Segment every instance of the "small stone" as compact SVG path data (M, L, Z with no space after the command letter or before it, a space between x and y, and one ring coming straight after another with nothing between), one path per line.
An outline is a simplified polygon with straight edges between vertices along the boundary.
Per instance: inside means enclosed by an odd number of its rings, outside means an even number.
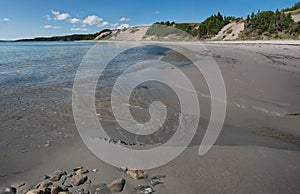
M151 186L156 187L154 186L161 184L165 184L163 182L154 180L151 180L150 183Z
M86 169L80 168L82 169L78 169L76 172L76 175L80 175L88 173L89 171Z
M122 192L125 185L125 179L121 178L120 179L114 180L107 186L110 190L112 192Z
M51 190L51 194L57 194L61 191L63 191L63 190L60 186L56 185L52 185Z
M126 172L129 177L137 180L140 179L147 179L148 177L148 176L147 172L146 172L142 170L132 169L128 169L127 172Z
M127 172L128 168L126 167L120 167L119 169L120 171Z
M71 194L71 192L67 191L62 191L57 194Z
M15 183L14 183L10 186L14 188L19 188L25 185L25 182L17 182Z
M65 173L67 172L60 170L55 170L50 176L50 180L54 182L59 181L62 176L67 174Z
M92 172L98 172L98 169L93 169Z
M76 186L83 184L86 180L87 182L87 176L85 175L76 175L71 178L71 183L75 186Z
M152 189L153 188L147 185L145 186L138 186L136 194L150 194L154 192L156 192Z
M12 187L7 187L5 188L0 188L0 194L15 194L16 192L16 188Z

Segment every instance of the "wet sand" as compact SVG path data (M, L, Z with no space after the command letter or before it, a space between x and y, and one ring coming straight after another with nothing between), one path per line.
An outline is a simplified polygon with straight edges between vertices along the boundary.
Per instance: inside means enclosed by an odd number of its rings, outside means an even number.
M210 108L209 91L200 73L196 71L193 66L185 65L181 68L188 76L196 88L200 100L201 114L200 127L190 146L177 158L164 166L148 171L150 176L164 173L167 177L163 184L156 187L156 193L265 193L296 193L300 191L299 181L300 177L300 100L300 47L298 43L292 45L282 44L272 44L254 43L224 42L218 43L214 42L204 44L212 53L221 70L226 86L228 100L226 117L223 129L215 145L209 153L200 157L197 152L203 136L203 130L207 125L210 114ZM67 83L63 86L58 86L55 94L60 94L57 98L64 98L68 99L63 106L56 107L53 130L58 132L53 135L54 138L47 147L47 138L41 138L40 141L24 138L22 146L13 146L8 143L1 147L0 172L0 186L7 186L16 181L26 181L26 187L30 187L39 181L43 175L58 169L71 169L77 166L84 166L90 169L99 168L99 174L94 174L93 182L110 183L113 179L126 176L115 168L103 162L96 157L86 148L81 140L75 127L70 106L71 90L65 89L71 87L71 83ZM7 113L8 117L1 121L2 123L13 122L17 124L21 122L36 123L26 119L27 115L12 118L15 113ZM136 181L126 178L127 182L123 193L133 193L135 188L139 184L146 184L146 180ZM176 109L174 99L170 99L169 106ZM37 143L36 147L32 146L26 147L26 142ZM115 123L107 122L108 126L112 128L116 127ZM4 133L17 134L16 130L9 130ZM56 130L64 127L69 133ZM49 104L52 99L44 101ZM39 114L38 110L35 114Z

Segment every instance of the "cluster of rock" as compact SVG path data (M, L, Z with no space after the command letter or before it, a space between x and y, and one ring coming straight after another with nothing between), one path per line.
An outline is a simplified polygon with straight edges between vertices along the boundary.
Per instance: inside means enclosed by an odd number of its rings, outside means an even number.
M32 187L28 189L22 188L26 185L24 182L12 184L10 187L0 188L0 194L13 194L17 193L28 194L69 194L73 193L86 194L106 194L116 192L122 192L125 186L126 182L124 178L115 179L109 184L102 183L98 184L93 183L88 176L90 171L82 167L77 167L73 169L72 168L72 172L67 173L67 171L61 170L56 170L49 175L45 175L44 180ZM156 191L153 188L160 184L165 184L161 180L165 178L165 175L158 175L151 178L148 185L139 185L136 189L136 194L150 194ZM143 179L148 179L148 173L142 170L133 169L129 169L126 167L121 167L120 170L123 171L126 175L132 179L138 180ZM92 172L97 172L97 169L93 169Z

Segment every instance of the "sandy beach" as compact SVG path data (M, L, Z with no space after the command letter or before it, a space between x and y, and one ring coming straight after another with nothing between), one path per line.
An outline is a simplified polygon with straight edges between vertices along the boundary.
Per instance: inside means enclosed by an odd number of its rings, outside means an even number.
M188 147L179 157L167 164L158 168L147 170L149 177L157 175L165 175L164 184L155 186L155 193L161 194L184 193L192 194L205 193L296 193L300 192L300 91L300 41L254 41L248 42L228 41L217 42L217 41L202 43L209 50L220 68L225 82L227 97L227 108L226 117L223 128L215 146L204 156L198 156L198 150L210 116L210 106L209 91L201 73L195 70L194 66L182 65L181 69L189 78L197 91L200 100L201 114L199 129ZM72 170L75 166L82 166L90 170L88 175L93 184L108 183L115 179L124 178L126 182L123 193L128 194L135 193L137 185L148 185L148 179L140 180L131 179L114 167L98 159L83 143L78 133L73 119L71 103L72 97L72 82L65 82L51 89L45 88L46 93L35 90L37 96L45 95L43 99L50 98L49 94L57 95L58 100L64 99L60 105L50 109L52 113L42 110L28 113L21 108L27 105L15 102L5 105L9 102L9 97L2 93L3 99L0 104L7 109L15 105L16 112L7 112L1 116L0 125L6 131L1 134L0 139L11 137L15 139L20 138L21 144L14 146L9 143L1 144L0 167L0 187L5 187L19 181L27 183L18 190L18 192L28 189L42 181L44 176L58 169ZM56 131L49 143L45 138L40 141L23 138L22 131L18 131L18 125L24 122L33 124L28 128L33 126L47 129L50 122L54 124L53 128L60 128L62 131ZM168 106L176 110L175 99L170 98ZM107 121L108 128L117 128L116 123ZM50 106L51 100L41 101ZM161 70L164 75L168 75L168 70ZM38 145L29 147L30 142ZM174 57L172 53L164 57ZM70 191L77 191L77 188L71 188ZM30 94L25 94L15 94L25 96ZM38 125L44 122L48 125ZM164 90L160 93L164 97ZM97 172L91 171L98 168Z

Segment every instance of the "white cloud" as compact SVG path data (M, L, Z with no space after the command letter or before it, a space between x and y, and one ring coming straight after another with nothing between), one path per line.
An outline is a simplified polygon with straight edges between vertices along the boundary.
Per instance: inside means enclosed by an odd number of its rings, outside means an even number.
M107 26L109 26L112 25L108 22L105 21L101 23L96 26L100 28Z
M73 18L69 20L71 22L69 23L75 24L80 22L81 20L77 18Z
M161 12L157 11L154 11L155 14L159 14Z
M86 28L82 28L78 27L80 28L71 28L71 31L90 31Z
M45 29L58 29L62 27L60 26L54 26L50 25L46 25L42 27Z
M119 19L119 22L127 22L132 21L130 20L132 19L123 17Z
M123 29L131 27L128 25L130 24L122 24L117 27L119 29Z
M98 17L99 16L93 15L87 17L83 20L83 24L94 25L96 25L103 21L103 19Z
M64 20L65 20L69 18L71 16L67 13L61 13L57 11L51 10L53 11L51 11L54 16L55 16L54 19L55 20L61 20L59 21Z
M9 22L12 21L8 18L3 18L3 21L5 22Z

